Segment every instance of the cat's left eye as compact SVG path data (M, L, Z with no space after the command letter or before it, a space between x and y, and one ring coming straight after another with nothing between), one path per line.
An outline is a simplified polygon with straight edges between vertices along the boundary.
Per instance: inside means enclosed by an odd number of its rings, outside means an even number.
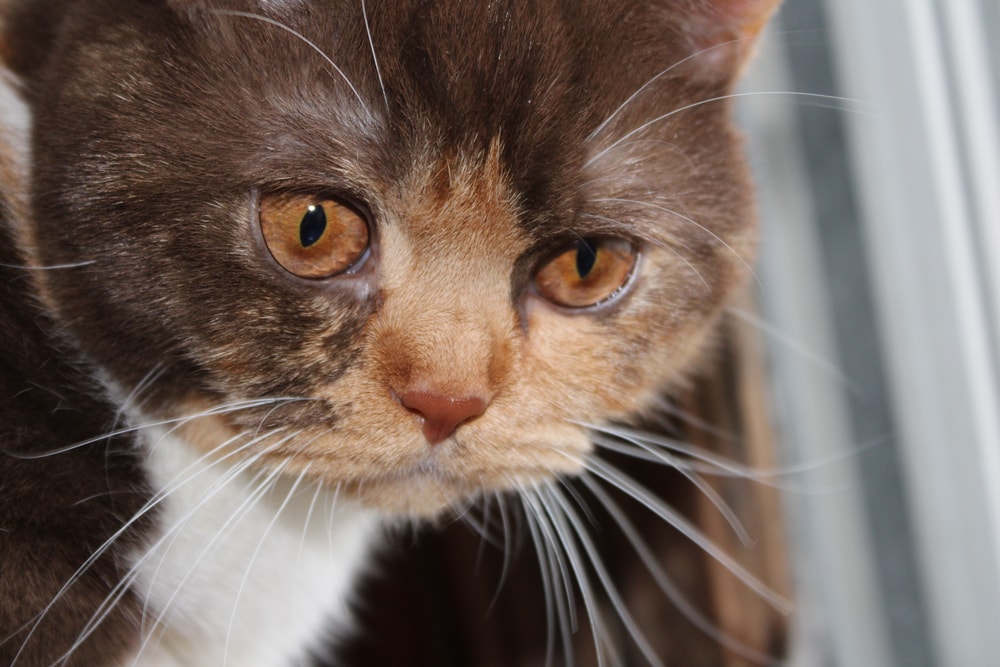
M584 308L608 301L625 287L634 270L638 255L636 245L625 239L592 237L577 239L565 246L553 257L540 267L535 276L534 286L538 294L557 305L569 308Z
M309 279L323 279L347 272L364 257L369 245L369 229L365 218L351 206L333 199L285 193L262 197L259 210L261 230L269 252L280 265L294 275Z

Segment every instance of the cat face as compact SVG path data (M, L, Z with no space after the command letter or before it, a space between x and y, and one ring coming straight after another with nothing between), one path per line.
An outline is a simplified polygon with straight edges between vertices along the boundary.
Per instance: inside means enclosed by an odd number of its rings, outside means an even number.
M41 292L81 350L143 414L174 420L200 448L260 455L259 464L319 478L391 513L430 514L485 491L513 488L579 470L590 449L586 425L633 418L651 406L690 369L725 298L745 278L754 233L745 169L724 100L765 3L708 3L669 10L657 3L545 2L530 6L460 2L94 2L72 4L48 45L16 64L29 80L34 119L33 224L22 231L22 242L37 263L75 265L42 275ZM731 8L753 5L752 18Z

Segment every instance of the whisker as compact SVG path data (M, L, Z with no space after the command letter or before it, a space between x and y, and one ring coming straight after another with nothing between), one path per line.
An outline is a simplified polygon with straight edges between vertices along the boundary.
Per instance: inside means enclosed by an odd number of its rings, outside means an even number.
M843 490L839 488L827 489L817 489L810 484L801 486L788 483L774 481L773 478L789 473L783 471L751 469L749 473L722 470L715 466L671 455L665 452L649 449L640 445L594 434L593 443L598 447L636 459L668 465L679 472L688 471L702 475L720 478L744 479L781 492L807 496L823 496Z
M371 30L366 8L365 0L361 0L361 4L363 19L372 55L373 61L380 87L384 100L387 112L390 110L387 94L383 79L381 73L375 49Z
M693 272L702 283L708 292L711 289L708 282L703 275L692 263L673 247L669 244L661 241L657 241L656 245L670 252ZM603 216L589 213L584 215L589 218L600 220L621 226L621 222L617 220ZM673 240L674 244L679 245L686 250L691 250L677 240Z
M760 96L785 96L803 98L811 100L847 103L854 103L858 101L840 96L793 91L749 91L733 93L712 97L682 106L654 118L628 132L594 155L584 164L584 168L588 167L627 140L651 126L682 112L708 104L738 98ZM833 106L829 108L837 110L846 110L840 107ZM855 109L848 109L860 113L862 111Z
M220 415L243 410L248 410L280 402L289 402L315 400L301 397L282 397L279 398L255 399L235 402L221 406L217 406L204 411L185 416L116 429L88 439L55 449L36 453L15 452L8 450L3 451L6 455L19 460L36 460L65 453L111 438L161 426L167 426L177 424L183 424L203 417Z
M229 536L238 524L253 508L273 485L292 459L286 459L282 464L269 471L265 476L263 471L258 471L247 487L253 486L259 477L264 477L255 490L247 494L243 501L232 513L199 553L185 574L175 587L174 591L161 608L147 634L142 647L136 656L136 660L155 635L158 627L163 627L166 618L175 601L187 583L207 556L225 539ZM182 530L198 510L249 466L244 464L239 470L234 470L216 483L202 497L167 534L175 533L164 551L151 580L155 580L166 557ZM163 538L143 556L143 560L151 556L163 542ZM295 437L299 433L294 433L269 448L274 449L281 446L287 439Z
M575 605L572 594L572 582L567 576L561 552L557 548L549 526L539 508L539 503L532 489L522 487L517 490L525 511L526 519L538 559L542 581L548 631L546 646L546 665L550 665L555 652L555 631L559 632L563 647L566 666L571 667L573 663L573 652L571 633L576 630Z
M336 508L341 490L341 485L339 482L334 488L329 504L326 508L327 512L326 524L327 528L328 548L328 556L331 567L335 568L337 567L334 554L336 553L335 546L335 540L333 530Z
M144 401L138 400L141 395L159 379L166 369L166 365L162 361L156 363L136 385L132 389L126 397L120 403L111 423L111 428L117 428L120 424L124 422L130 408L141 409ZM106 460L110 453L110 448L105 450L105 456ZM110 437L108 443L110 446Z
M332 59L316 45L302 34L290 27L278 21L265 16L248 12L233 10L211 10L212 13L217 14L244 18L258 21L280 29L292 35L301 41L322 57L326 63L330 65L348 86L368 116L372 115L363 98L348 77Z
M730 252L746 267L759 285L764 286L752 265L723 239L720 236L692 218L681 213L675 210L646 201L618 198L604 198L593 200L597 202L626 203L641 206L645 206L674 216L692 225L719 243Z
M134 495L141 493L140 491L132 489L107 491L99 493L95 493L80 499L74 502L69 506L73 507L80 506L97 499L113 496Z
M641 450L646 452L660 462L670 466L683 476L699 490L721 514L745 548L749 548L753 541L745 527L731 506L726 502L715 488L710 485L693 470L687 467L677 458L664 453L641 441L637 440L635 443Z
M538 504L542 509L546 522L551 525L553 547L559 546L567 559L576 584L580 591L591 628L596 648L599 667L604 666L609 658L613 664L620 664L621 660L616 649L611 642L601 614L598 599L592 587L585 564L566 522L565 507L558 503L553 503L545 492L550 488L546 485L537 488ZM597 554L588 554L593 558Z
M599 551L571 505L558 487L548 486L540 490L553 504L561 509L557 516L564 522L568 521L568 527L590 559L591 566L616 612L624 624L629 634L647 660L657 667L664 667L632 616L607 570L601 560ZM580 577L585 576L584 572L579 572ZM564 524L563 530L569 532ZM576 551L575 543L571 548Z
M709 637L731 651L759 664L777 667L778 663L774 658L758 652L725 633L698 610L690 602L673 583L664 571L635 526L621 509L590 475L585 474L579 478L606 510L626 537L660 588L676 608L694 625Z
M228 663L228 653L231 636L239 603L251 570L270 532L284 510L295 494L302 481L308 473L313 462L309 462L296 478L283 501L277 509L273 517L266 527L252 554L239 586L233 604L233 608L227 628L226 639L223 651L223 667ZM294 459L289 458L274 470L278 472L283 471ZM270 485L272 489L278 478L276 475L274 481Z
M593 141L608 124L646 89L661 77L667 74L676 68L691 60L704 55L714 50L727 47L749 39L744 37L731 40L710 46L700 50L678 61L655 75L648 80L634 92L587 136L586 141Z
M133 565L136 579L139 573L138 568L159 551L160 558L150 578L150 589L154 586L159 576L167 555L171 550L194 515L227 486L255 463L258 457L253 457L226 471L178 521L153 545L148 549L141 559ZM150 613L150 599L145 599L141 615L141 634L146 636L144 642L134 661L136 663L144 648L152 639L158 626L165 616L165 610L170 607L168 603L153 622L150 630L146 631L146 620ZM247 485L248 489L255 486L258 480L265 476L266 470L256 470Z
M62 659L68 659L72 654L100 624L126 594L139 575L141 566L158 551L162 545L168 541L167 550L172 546L182 528L186 526L191 517L219 491L242 472L254 464L263 456L282 445L286 440L297 435L292 434L241 462L229 470L206 491L198 502L153 544L146 550L145 554L134 563L127 574L117 583L86 624L74 644ZM202 553L202 558L219 536L217 534ZM159 570L159 565L153 575L154 581ZM195 475L184 482L186 483L194 479ZM146 613L144 603L143 618ZM201 559L199 558L192 570Z
M652 512L667 522L723 566L776 610L786 615L791 613L791 603L769 587L720 548L695 527L691 522L644 487L607 462L591 458L587 463L588 470L641 503Z
M690 412L679 407L668 400L664 400L657 405L658 409L668 416L675 418L684 424L693 428L704 434L712 436L714 439L726 442L739 442L740 436L728 429L722 428L703 419Z
M295 431L237 463L223 472L222 476L218 479L206 490L201 499L186 512L172 530L181 528L188 523L195 513L199 510L232 480L254 465L267 455L277 450L300 435L302 431ZM165 487L162 493L163 498L177 491L203 473L265 440L279 435L287 429L280 427L262 436L255 436L252 440L201 469L180 483ZM204 455L189 465L179 475L175 476L175 480L187 471L198 466L207 459L208 455ZM258 471L255 477L261 475L264 471ZM224 444L212 451L220 449Z
M186 468L151 498L128 520L96 549L91 554L66 581L48 604L35 616L33 626L23 641L21 647L13 659L14 663L44 618L66 593L83 575L112 545L134 525L177 489L186 484L199 475L202 471L178 483L177 480L195 466L229 444L240 436L228 440L202 456L197 461ZM255 439L209 465L205 470L244 450L257 444L261 440Z
M770 470L757 470L730 459L665 436L639 431L628 427L615 425L605 425L583 422L572 422L592 431L594 435L609 435L635 445L646 451L646 444L684 455L707 466L695 467L696 463L685 462L682 464L701 473L744 478L759 481L795 473L796 468L782 468ZM602 437L601 446L628 454L635 450L615 449L617 443ZM673 466L673 459L666 461Z
M297 597L299 593L299 585L300 581L298 575L302 572L301 565L302 556L312 517L320 496L324 490L324 484L322 480L315 480L316 490L309 504L303 524L302 533L296 557L296 565L295 569L296 575L294 593ZM300 606L294 603L293 607L297 617Z
M150 578L150 589L154 586L159 576L166 557L195 512L193 510L184 516L155 544L133 566L130 576L132 581L138 578L140 565L153 556L168 537L171 537L160 554L160 559ZM132 667L137 666L143 653L156 637L170 627L165 618L170 606L169 602L156 616L150 625L146 619L153 615L150 607L151 599L145 599L140 617L140 635L145 638L133 658ZM230 471L213 486L192 509L200 509L219 491L240 475L249 466L243 466L238 470ZM265 471L258 469L247 484L248 489L255 486L264 475Z
M475 519L470 516L470 521L466 523L475 534L479 536L476 552L474 572L480 571L485 553L486 544L497 545L490 533L492 517L491 516L489 498L484 496L481 500L481 511L482 517L481 521Z
M500 516L501 526L501 533L503 540L503 559L500 576L498 582L497 589L489 608L492 609L508 577L512 559L514 545L511 543L515 532L510 522L510 518L508 514L505 499L499 492L495 492L495 498Z
M46 265L27 265L0 263L0 267L20 270L37 271L43 271L79 268L91 265L96 264L96 260L88 260L77 262L60 264Z
M71 658L73 654L106 619L114 610L122 599L128 594L139 575L138 565L146 559L142 557L121 579L109 592L102 602L98 606L79 634L73 645L54 664L64 664ZM143 604L142 617L146 614L145 603Z
M495 533L492 523L491 509L491 500L488 496L484 496L479 499L482 520L478 519L472 512L474 508L471 506L458 510L457 519L467 526L479 538L477 546L474 568L476 572L481 569L487 544L503 550L504 558L500 575L496 588L487 609L487 615L491 612L502 590L507 574L508 539L506 534L502 532L499 538ZM502 511L503 505L498 493L494 492L492 500L500 504L502 516L506 519Z
M482 543L487 544L500 548L506 537L501 531L497 531L494 523L491 509L494 502L502 508L503 502L498 493L494 492L493 497L485 496L478 498L480 519L472 513L476 506L468 506L456 516L474 532L478 535Z
M844 372L828 359L823 357L757 316L745 310L730 306L726 308L726 312L741 321L759 330L803 359L828 376L856 396L862 396L863 392L860 386L848 379Z
M115 414L113 424L117 424L124 416L128 410L129 406L141 406L141 403L137 403L136 399L159 379L166 370L166 365L162 362L157 362L135 386L120 404L118 409Z
M450 514L452 523L457 522L461 523L477 534L480 538L488 541L492 544L496 544L495 543L484 520L477 519L473 514L476 508L475 500L465 499L451 501L449 504Z
M707 280L699 269L670 244L664 243L657 243L658 247L664 248L670 252L685 265L688 269L692 271L700 281L704 287L707 293L711 293L711 288ZM675 239L672 244L680 245L688 250L684 245Z
M263 428L274 412L285 405L285 403L275 403L273 407L260 417L257 424L255 435ZM323 436L322 434L318 434L305 445L309 445L317 439ZM303 397L297 400L310 401L317 401L322 399L308 398Z
M642 432L622 426L602 425L574 422L593 431L595 437L604 434L619 438L640 448L641 452L629 449L622 443L600 437L599 446L641 459L652 460L656 458L644 449L646 445L673 451L703 463L675 460L687 468L706 475L744 478L779 490L805 494L815 493L816 489L802 489L772 481L779 478L806 474L847 460L883 443L886 438L877 438L842 453L803 463L769 468L753 468L727 458L661 435Z
M631 440L625 441L615 438L610 438L595 432L592 436L593 444L598 447L637 459L657 463L662 463L679 470L686 470L710 476L731 478L746 479L767 484L765 480L758 480L749 475L740 472L720 469L719 467L672 455L646 444L638 444Z
M529 510L526 521L536 553L541 580L545 611L547 632L546 637L546 658L544 663L547 667L551 664L554 653L555 632L563 632L563 627L556 629L555 623L554 600L554 593L551 581L551 570L552 564L535 522L535 518ZM522 502L526 503L523 497Z

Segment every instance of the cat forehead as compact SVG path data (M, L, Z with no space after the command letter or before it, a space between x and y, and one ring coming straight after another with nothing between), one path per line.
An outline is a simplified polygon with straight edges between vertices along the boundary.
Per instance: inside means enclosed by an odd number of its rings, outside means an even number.
M192 10L215 9L225 6L230 3L219 2L219 0L167 0L167 5L176 10L187 11ZM245 4L247 9L272 9L293 8L306 4L312 0L253 0Z
M508 161L535 172L565 167L567 151L578 151L590 133L611 115L647 120L685 95L670 96L691 46L683 40L684 19L653 7L658 3L625 3L585 0L579 2L495 3L459 2L296 0L174 0L175 5L207 9L190 22L201 38L196 42L182 41L174 54L200 42L199 50L208 57L223 53L234 57L226 62L244 91L253 89L264 95L278 91L278 104L290 108L289 101L313 107L321 120L324 105L357 128L369 123L384 136L393 135L411 144L437 140L452 147L483 151L497 134L503 137Z
M436 162L417 161L410 173L393 191L397 210L403 213L402 221L411 237L433 248L459 247L468 258L478 261L519 252L526 244L523 232L516 224L519 214L517 196L512 190L501 157L503 151L500 138L494 138L485 152L479 155L437 156Z
M416 0L171 0L172 10L194 10L160 28L164 5L121 2L122 20L101 25L102 37L94 39L94 24L78 23L79 74L67 85L68 95L92 101L97 90L102 92L100 112L91 112L92 132L126 156L133 154L137 137L143 150L157 158L141 165L184 164L183 172L164 175L195 190L212 193L283 187L286 183L304 190L342 190L374 208L419 164L439 172L482 161L493 150L500 166L497 179L503 181L528 236L611 230L654 219L656 208L635 206L625 211L609 199L648 199L648 193L704 191L720 177L718 165L732 148L724 131L718 131L725 109L721 105L695 105L715 92L700 88L685 91L683 78L675 86L673 69L688 47L672 43L657 27L672 25L668 19L644 25L643 17L657 14L646 6L605 1L510 3L426 2ZM685 104L701 115L671 115L667 122L646 122ZM122 159L122 187L129 180L143 186L132 163ZM715 180L696 180L688 164L702 164ZM598 209L578 216L582 206L604 198ZM600 136L591 136L607 119L616 121Z

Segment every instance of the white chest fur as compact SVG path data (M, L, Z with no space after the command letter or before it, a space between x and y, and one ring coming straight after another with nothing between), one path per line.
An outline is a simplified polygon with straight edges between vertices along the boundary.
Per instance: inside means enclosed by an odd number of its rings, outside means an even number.
M378 531L376 515L309 483L246 470L235 473L229 460L213 465L178 436L154 431L149 433L148 470L157 491L167 494L158 505L158 527L145 549L133 556L137 578L133 587L146 601L142 649L125 664L141 667L223 667L281 667L298 664L309 648L317 645L325 628L342 628L349 619L347 600L361 562Z

